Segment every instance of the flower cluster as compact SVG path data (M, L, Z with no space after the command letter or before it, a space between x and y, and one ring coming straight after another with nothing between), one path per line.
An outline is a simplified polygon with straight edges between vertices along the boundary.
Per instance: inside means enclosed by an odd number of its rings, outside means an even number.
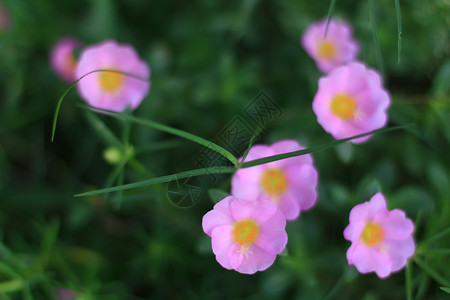
M225 198L215 205L213 210L207 213L203 219L203 230L212 238L212 247L217 260L224 268L233 269L242 273L250 274L266 269L274 262L276 255L282 252L287 242L287 235L285 231L286 220L294 220L299 216L300 212L312 208L316 202L317 196L316 190L318 178L318 174L313 164L312 156L308 154L298 157L289 158L261 165L237 170L232 179L231 186L232 196ZM305 149L295 140L283 140L269 146L265 145L255 145L249 151L246 161L250 161L265 157Z
M386 111L390 104L390 97L383 87L381 77L376 71L366 67L363 63L356 61L359 50L358 44L353 38L351 26L345 22L331 18L327 28L327 18L309 26L302 37L302 44L308 54L315 60L319 70L328 74L319 79L319 88L313 100L313 110L316 114L318 123L337 140L365 133L384 127L387 122ZM354 143L362 143L368 141L371 135L351 140Z
M80 42L71 38L64 38L55 45L50 56L51 66L60 77L66 81L71 82L86 75L88 75L77 83L77 87L82 98L91 106L97 108L119 112L123 111L127 109L133 110L137 108L148 93L151 85L148 81L150 74L150 70L147 64L139 58L139 56L131 46L118 44L116 41L109 40L96 45L88 46L82 50L78 62L75 58L73 52L81 46ZM119 72L103 71L87 74L96 70L110 70Z

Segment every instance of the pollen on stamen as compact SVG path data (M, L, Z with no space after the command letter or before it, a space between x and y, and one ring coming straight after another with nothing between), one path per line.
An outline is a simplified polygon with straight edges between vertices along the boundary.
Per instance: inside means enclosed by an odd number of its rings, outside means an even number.
M282 170L278 169L267 169L263 174L260 181L262 187L264 191L270 195L274 196L278 196L284 193L287 187L287 180L285 175Z
M254 243L256 240L259 234L259 225L253 220L244 220L235 223L232 233L233 238L236 243L241 246L248 246Z
M371 246L375 246L379 244L383 239L384 235L384 232L380 225L373 223L369 222L362 231L361 236L362 241L367 245Z

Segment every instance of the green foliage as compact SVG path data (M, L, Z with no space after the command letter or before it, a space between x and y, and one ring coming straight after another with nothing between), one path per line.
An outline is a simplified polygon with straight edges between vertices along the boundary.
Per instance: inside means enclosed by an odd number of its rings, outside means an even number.
M57 299L55 290L68 289L78 294L77 299L271 299L284 298L307 299L447 299L450 285L450 167L450 104L448 46L450 9L446 1L293 1L289 0L197 1L92 0L50 1L3 0L2 4L11 12L13 24L9 31L0 32L0 139L0 299ZM202 216L230 192L230 177L237 167L248 167L254 164L237 161L247 153L235 153L220 134L238 116L246 123L243 112L261 89L283 108L284 114L253 133L247 144L269 143L288 138L300 141L307 149L290 155L312 154L319 173L318 201L315 207L287 226L289 241L286 250L267 271L248 276L224 269L215 261L210 242L201 227ZM349 146L342 141L334 141L317 123L311 105L320 74L299 43L300 35L310 23L328 15L344 19L354 26L354 34L361 46L360 59L373 68L384 67L384 83L393 99L389 112L389 125L364 144ZM74 88L69 94L69 85L61 82L49 67L48 57L53 44L68 34L90 45L109 39L133 45L152 70L150 94L136 111L119 114L98 113L86 108ZM405 269L382 281L373 274L362 275L346 263L345 253L350 244L342 236L351 207L368 199L379 190L387 196L389 209L400 208L416 223L415 238L418 250ZM169 195L168 186L175 179L191 180L195 177L200 187L198 201L180 209ZM193 160L205 151L219 156L204 166ZM52 144L52 125L55 109L59 110L57 136ZM258 164L283 157L266 158Z

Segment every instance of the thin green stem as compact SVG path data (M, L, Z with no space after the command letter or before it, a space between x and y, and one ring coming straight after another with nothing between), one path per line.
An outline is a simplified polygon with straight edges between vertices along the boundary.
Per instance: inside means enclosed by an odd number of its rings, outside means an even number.
M400 5L400 1L398 0L394 0L395 4L396 12L397 23L398 37L398 64L400 64L401 54L401 41L402 27L401 12Z
M412 277L412 267L411 262L408 262L407 266L406 264L405 275L405 282L406 294L406 298L407 300L411 300L413 299L412 294L413 294Z

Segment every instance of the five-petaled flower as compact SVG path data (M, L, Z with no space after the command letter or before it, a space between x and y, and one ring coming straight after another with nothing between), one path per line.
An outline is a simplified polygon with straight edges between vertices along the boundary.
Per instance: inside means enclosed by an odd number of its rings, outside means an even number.
M320 71L327 73L336 67L355 60L359 51L358 43L353 38L351 26L345 22L331 19L326 30L327 19L322 20L312 24L307 28L302 37L301 42L306 51L315 61Z
M79 78L94 70L115 70L131 74L131 76L115 72L109 72L105 71L92 73L83 78L77 85L82 98L90 105L97 108L120 112L129 109L133 110L137 108L149 92L150 83L147 81L150 75L150 70L147 64L141 60L135 50L130 45L121 45L113 41L107 41L96 45L85 48L81 54L76 70L76 76Z
M265 200L269 200L275 203L288 220L296 219L302 210L307 210L313 207L317 199L317 193L316 189L318 180L318 173L313 164L313 160L310 154L285 159L252 167L239 169L233 176L231 184L231 194L241 199L249 201ZM269 146L265 145L256 145L251 148L245 161L246 162L265 157L305 149L296 140L282 140Z
M347 252L347 259L349 264L354 266L362 273L375 272L380 278L384 278L388 276L393 272L400 270L406 265L407 261L415 252L415 244L412 235L414 228L413 222L407 218L402 210L396 209L389 211L386 206L386 201L383 194L377 193L372 197L370 201L357 205L351 210L349 220L351 221L344 231L344 238L352 242Z
M262 201L254 202L241 200L233 196L228 196L216 204L213 209L204 215L202 223L204 232L211 237L212 245L212 249L218 262L226 269L233 269L241 273L252 274L258 271L263 271L273 264L277 254L281 253L285 247L287 242L287 235L285 229L286 221L283 215L271 201Z
M386 111L390 104L390 99L389 95L382 86L381 79L377 72L368 68L363 63L353 62L347 65L339 67L330 72L327 76L323 77L319 80L319 87L313 101L313 110L316 114L318 123L336 139L341 139L369 132L384 127L387 122L387 115ZM362 143L370 139L371 135L350 140L354 143Z

